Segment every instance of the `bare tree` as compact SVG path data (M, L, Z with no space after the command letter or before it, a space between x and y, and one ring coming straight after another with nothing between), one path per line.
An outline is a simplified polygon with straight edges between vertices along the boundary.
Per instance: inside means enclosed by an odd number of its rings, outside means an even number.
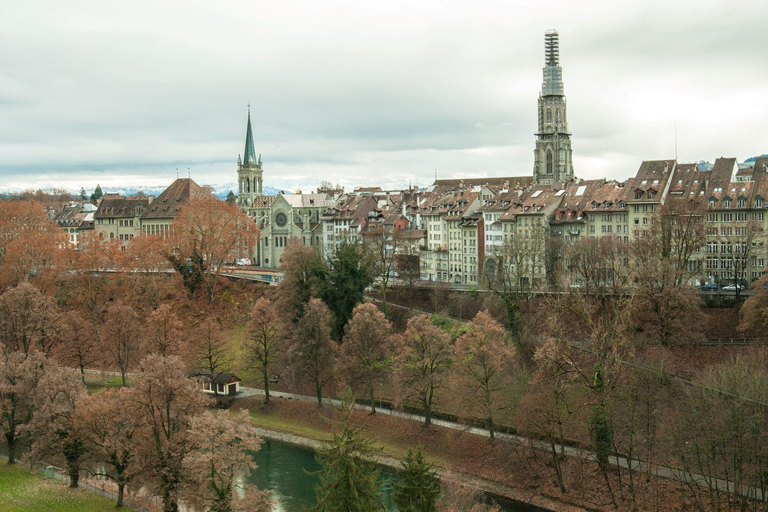
M744 220L737 221L727 226L720 225L719 236L715 238L715 244L720 254L719 263L721 267L721 274L726 282L731 280L736 286L736 301L740 304L742 288L750 279L749 270L758 241L763 247L765 237L764 230L761 222L747 218L748 213L738 213Z
M390 360L392 341L391 324L374 304L368 303L356 307L348 324L341 349L340 368L349 382L361 382L371 407L371 414L375 414L375 384L382 381L390 365Z
M107 319L102 328L104 336L103 345L111 361L120 371L123 386L126 386L126 375L129 370L136 362L142 337L142 331L138 316L132 308L118 301L107 310Z
M387 291L393 281L394 283L396 264L396 253L400 240L394 229L382 226L379 226L367 231L364 236L366 249L369 255L371 262L371 272L374 279L378 279L379 289L382 295L383 309L386 316L387 313Z
M147 324L146 334L144 338L147 353L156 353L164 357L170 355L177 355L183 336L183 324L168 304L163 304L150 313Z
M231 371L234 364L234 359L227 343L222 334L221 326L215 318L209 317L193 330L191 334L189 356L192 360L192 365L196 368L202 369L209 373L215 398L219 400L218 379L223 373Z
M542 226L533 227L527 234L514 234L500 246L490 248L487 255L484 275L490 291L500 298L505 305L508 327L511 338L518 348L518 353L525 359L529 359L533 350L524 343L524 326L521 310L522 306L528 300L529 292L544 277L539 271L545 268L544 257L545 253L546 229Z
M268 299L262 298L257 301L252 309L245 342L243 347L247 364L255 369L261 374L265 393L264 405L269 404L270 395L269 391L270 379L270 371L279 356L284 336L282 323L275 307Z
M227 203L212 197L194 198L182 208L172 225L167 256L174 267L181 275L192 296L200 283L206 288L209 303L213 303L214 295L220 271L225 263L243 255L250 255L258 237L258 230L253 219L239 209L236 205Z
M425 427L431 424L432 411L436 392L442 385L447 371L453 363L452 352L450 344L451 339L448 333L432 323L429 315L420 315L408 320L406 331L400 339L401 343L398 352L397 361L398 371L404 385L406 402L412 402L417 404L423 409Z
M184 460L183 465L185 480L185 495L190 502L206 510L217 511L237 511L270 512L273 505L268 491L260 491L251 484L241 483L242 477L257 467L251 454L261 448L261 441L252 428L247 411L243 411L235 417L224 412L207 411L192 418L190 422L189 442L192 447Z
M132 388L130 405L143 420L142 430L147 430L138 440L136 460L141 464L141 470L136 476L156 488L163 500L163 512L179 512L178 501L184 478L183 462L193 447L190 437L192 420L204 408L205 398L194 380L188 378L184 366L179 358L172 356L167 358L151 355L141 361L141 371Z
M95 334L91 324L85 321L80 314L74 311L68 311L62 315L60 325L61 343L58 348L57 357L62 363L76 367L81 371L81 380L85 383L85 368L100 360L95 341Z
M500 324L494 320L485 312L481 310L470 324L470 329L457 340L454 352L454 358L457 366L467 379L470 403L480 407L483 415L486 427L490 433L490 438L494 439L494 414L505 406L498 403L498 393L502 388L502 377L504 370L514 358L515 351L508 341Z
M52 299L42 294L31 284L24 282L14 288L10 289L0 296L0 338L6 351L22 351L25 355L36 349L47 356L60 339L58 329L59 311Z
M740 310L741 320L739 329L751 335L759 337L763 336L768 328L768 274L764 274L760 279L753 284L753 295L747 299Z
M700 301L691 285L701 273L701 261L693 257L704 247L705 236L702 212L697 203L672 199L662 207L649 231L633 243L632 254L637 270L634 280L637 284L635 312L639 324L645 328L645 335L664 345L694 341L703 336L704 320Z
M53 291L56 276L66 266L65 261L71 250L68 246L67 237L60 227L48 218L46 206L37 201L19 201L11 202L0 202L0 290L18 285L27 280L32 280L44 290Z
M75 419L77 428L83 436L93 459L97 464L93 474L110 479L118 486L117 507L122 507L125 489L139 471L139 463L137 451L138 439L143 418L138 414L135 405L131 399L134 390L128 388L117 388L84 397Z
M22 351L0 353L0 432L5 439L8 455L9 464L14 464L18 450L25 438L24 431L25 426L32 420L35 407L34 395L40 381L47 370L45 357L40 353L35 351L25 355Z
M45 374L40 380L35 392L34 398L36 403L34 415L27 428L33 440L30 452L31 459L35 461L48 457L64 461L70 481L70 487L74 488L78 487L80 471L88 449L83 434L76 423L77 409L87 394L86 388L82 381L73 373L64 369L55 368Z
M338 352L336 344L330 337L332 321L329 309L320 299L312 298L307 303L304 309L304 313L295 327L290 340L290 345L287 356L291 368L297 378L305 378L311 381L315 389L318 407L322 407L322 400L323 390L333 376L333 368Z

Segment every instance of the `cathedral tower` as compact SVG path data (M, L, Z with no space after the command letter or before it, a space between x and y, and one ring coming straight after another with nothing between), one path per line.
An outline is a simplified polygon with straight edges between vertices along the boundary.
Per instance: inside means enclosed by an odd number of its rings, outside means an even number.
M567 126L566 103L562 78L562 69L559 63L559 37L557 31L551 30L545 33L545 66L543 70L543 79L542 90L538 99L538 131L536 135L534 177L534 184L550 184L568 180L574 177L570 134Z
M253 139L249 105L245 146L243 159L238 155L238 204L242 207L249 207L253 206L255 198L262 195L262 167L261 154L256 161Z

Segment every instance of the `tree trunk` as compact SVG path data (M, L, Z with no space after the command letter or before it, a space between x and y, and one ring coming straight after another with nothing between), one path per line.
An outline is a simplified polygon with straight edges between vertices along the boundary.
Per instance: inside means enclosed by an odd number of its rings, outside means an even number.
M558 484L562 493L566 493L567 492L564 484L561 465L560 464L560 457L557 452L554 442L551 446L551 451L553 459L553 465L555 469L557 478Z
M316 388L316 393L318 408L322 408L322 389L318 380L315 380Z
M268 405L269 403L270 396L269 391L269 379L268 370L266 365L264 365L263 368L263 372L264 386L265 396L264 405Z
M18 441L15 436L13 431L5 432L6 442L8 449L8 464L15 464L16 460L15 455L16 448Z
M125 387L126 385L126 373L125 369L121 368L121 370L122 386Z
M123 505L124 492L125 484L121 483L118 483L118 485L117 502L116 507L122 507Z
M424 426L428 426L431 425L431 401L429 398L424 400L424 415L425 417Z
M376 414L375 402L374 389L372 382L368 387L369 389L369 399L371 406L371 410L370 414L372 415Z
M70 482L70 488L78 488L79 484L79 465L78 468L70 468L69 472Z

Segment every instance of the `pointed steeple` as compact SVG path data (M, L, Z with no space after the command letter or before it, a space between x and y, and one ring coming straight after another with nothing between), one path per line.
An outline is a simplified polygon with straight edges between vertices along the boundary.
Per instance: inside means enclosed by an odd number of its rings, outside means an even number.
M562 69L559 64L559 33L554 30L550 30L545 33L545 66L543 70L542 96L555 95L563 96L564 92L562 77Z
M255 166L257 162L256 160L253 139L251 123L250 112L250 104L248 110L248 114L247 129L243 162L244 167L248 167Z

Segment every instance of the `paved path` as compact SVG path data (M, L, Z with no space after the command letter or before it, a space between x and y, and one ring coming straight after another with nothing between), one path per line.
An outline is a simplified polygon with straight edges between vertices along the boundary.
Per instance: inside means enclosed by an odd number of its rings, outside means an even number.
M702 487L711 486L723 491L733 494L737 493L760 501L764 500L764 494L761 489L741 487L737 491L737 486L732 482L719 479L711 480L705 476L659 465L650 465L642 461L615 456L610 456L609 460L611 464L622 469L631 469L637 472L650 473L658 477L696 484ZM494 431L494 438L521 445L531 446L540 450L547 451L552 451L552 444L520 436ZM444 420L432 418L432 425L465 432L474 435L490 438L490 430L483 428L470 426ZM565 446L555 443L554 446L557 451L571 457L580 458L591 461L595 461L595 457L593 452L570 446ZM387 408L377 408L375 412L421 423L424 423L424 416L397 411ZM270 391L270 396L305 402L316 402L316 397L308 395ZM241 393L237 398L264 395L264 391L260 389L240 387ZM323 403L329 403L337 407L341 404L340 400L323 398ZM355 409L370 411L370 406L355 403Z
M695 484L702 487L711 487L733 494L738 494L762 501L766 498L765 494L762 489L742 487L738 489L735 483L720 479L711 480L705 476L659 465L650 465L642 461L615 456L611 456L609 460L611 464L622 469L630 468L634 471L653 474L659 477ZM495 438L521 445L528 445L541 450L552 451L552 444L502 432L494 432ZM490 431L484 428L465 425L459 423L433 418L431 424L441 427L466 432L470 434L485 437L490 437ZM582 458L586 460L595 461L593 452L570 446L565 446L555 443L555 449L559 452L571 457ZM393 416L412 421L423 423L425 418L420 415L407 413L386 408L376 408L377 413ZM270 396L291 400L307 402L316 402L315 396L274 391L270 391ZM255 396L264 396L264 390L256 388L241 387L237 399ZM86 373L106 374L119 376L120 372L114 372L95 370L86 370ZM338 406L342 403L335 399L324 398L323 402ZM370 406L355 403L355 408L367 411L371 410ZM686 380L671 374L670 377Z

